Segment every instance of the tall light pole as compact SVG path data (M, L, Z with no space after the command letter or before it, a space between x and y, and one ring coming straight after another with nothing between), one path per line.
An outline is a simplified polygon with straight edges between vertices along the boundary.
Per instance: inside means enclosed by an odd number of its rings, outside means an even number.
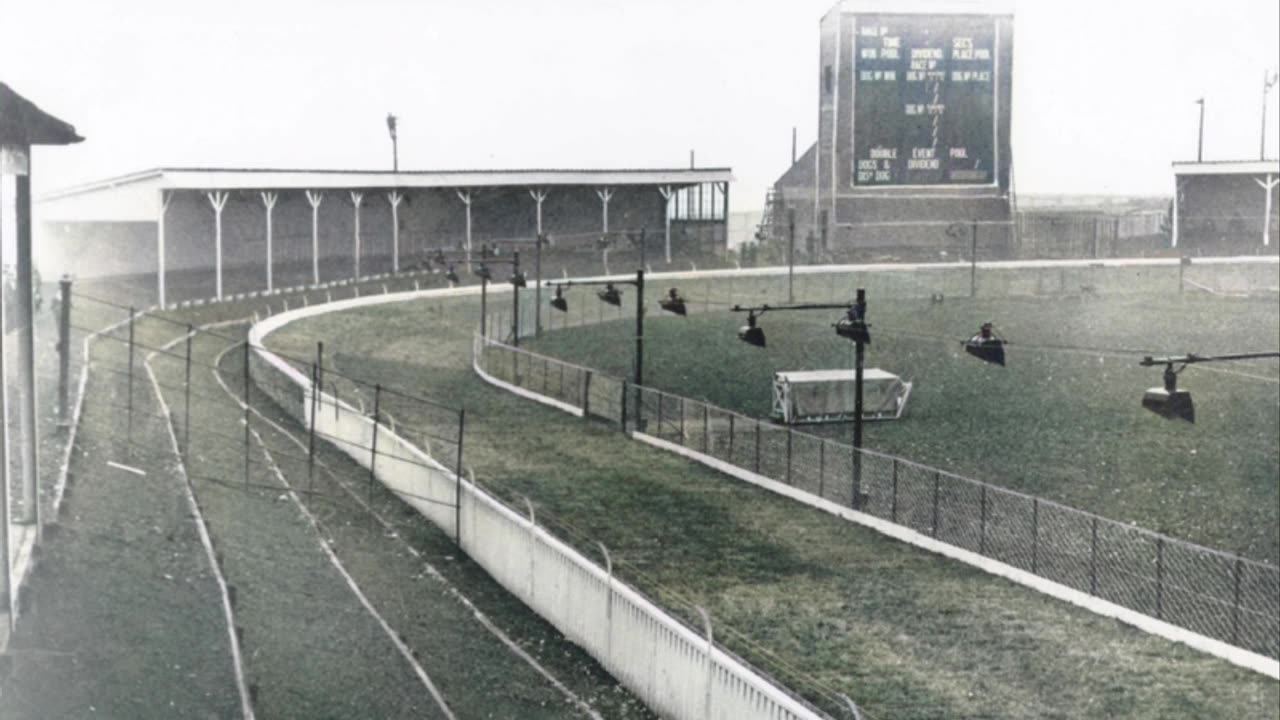
M846 316L834 325L836 334L855 343L855 401L852 443L854 447L851 507L860 510L866 505L867 497L861 489L864 403L863 386L865 359L865 346L871 342L866 316L867 306L865 289L857 288L855 302L851 304L827 303L810 304L764 305L751 307L733 306L731 312L748 312L748 325L739 330L739 338L751 345L764 348L766 342L763 331L757 324L757 318L766 312L775 311L795 311L841 309L846 310Z
M1259 159L1265 161L1266 159L1266 142L1267 122L1266 118L1267 110L1267 100L1270 90L1276 85L1280 75L1274 72L1264 71L1264 83L1262 103L1261 138Z
M393 114L388 113L386 121L393 148L393 171L398 173L398 149L397 126L397 118Z
M1199 115L1198 149L1197 154L1197 162L1203 162L1203 156L1204 123L1205 109L1205 99L1202 97L1195 102L1200 106Z
M788 303L794 303L794 266L795 244L795 207L788 207L788 214Z
M634 344L633 375L634 399L636 430L640 430L643 375L645 269L638 269L634 280L600 281L546 281L546 286L557 288L556 298L552 302L552 306L562 312L567 312L567 303L561 293L562 289L578 286L605 286L607 292L611 293L610 299L606 299L606 295L600 294L601 299L620 307L621 299L620 294L614 289L614 285L630 285L636 288L636 324ZM625 393L621 415L621 426L626 430Z

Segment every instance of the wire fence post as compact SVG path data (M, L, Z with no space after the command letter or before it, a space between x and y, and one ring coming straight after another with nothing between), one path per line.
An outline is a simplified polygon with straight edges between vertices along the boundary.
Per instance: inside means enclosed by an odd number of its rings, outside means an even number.
M654 435L661 438L662 430L663 408L663 394L660 392L657 393L657 422Z
M985 483L980 485L980 533L979 550L980 554L985 555L986 551L987 505L987 487Z
M727 457L732 463L734 455L735 415L729 414L728 443Z
M1238 554L1233 565L1233 600L1231 622L1231 630L1232 644L1238 644L1239 632L1239 623L1241 600L1241 587L1243 568L1243 560Z
M251 351L249 340L244 341L243 364L243 394L244 414L243 418L244 428L244 485L247 490L250 484L250 423L251 419L250 386L250 355Z
M312 386L308 440L308 495L313 492L315 470L316 428L317 409L319 402L319 364L312 362Z
M459 410L458 423L458 434L455 470L455 543L461 548L461 515L463 460L463 446L465 427L465 408Z
M1157 537L1156 576L1156 619L1163 619L1163 585L1164 563L1164 547L1165 543L1163 537Z
M135 334L135 310L131 305L129 309L128 326L128 364L127 387L127 438L126 456L131 459L133 454L133 428L134 422L133 415Z
M706 403L702 403L703 413L703 435L702 450L704 454L709 454L710 446L710 414L709 407Z
M939 533L939 511L940 489L940 471L934 471L934 484L932 508L932 536L936 538Z
M69 276L64 275L60 281L60 299L57 348L59 357L58 410L58 416L60 424L65 425L69 423L68 410L71 340L71 289L72 283Z
M1033 574L1038 574L1038 518L1039 498L1032 498L1032 553L1031 570Z
M628 382L624 377L621 384L620 417L621 428L624 435L627 433L627 418L628 414L627 410ZM587 371L587 375L590 376L590 371ZM585 403L585 393L584 395L584 405Z
M1098 520L1097 516L1092 516L1091 523L1090 573L1090 594L1097 596L1097 551L1098 529Z
M377 448L379 431L380 413L381 385L375 383L374 404L372 417L373 423L372 432L368 490L367 497L367 502L372 506L374 485L376 477L376 468Z
M678 424L679 442L682 447L685 443L685 399L682 395L679 399L679 420Z
M323 393L323 371L324 349L324 345L323 341L317 341L316 358L315 362L318 371L316 376L317 384L317 394Z
M891 462L892 477L891 478L892 487L891 492L891 504L890 513L892 522L897 522L898 488L899 464L898 460L895 456Z
M761 460L761 423L758 417L755 423L754 473L759 474L760 472Z
M818 497L820 498L824 497L825 451L826 442L825 440L819 443L819 474Z
M184 465L189 463L190 455L189 451L190 447L191 427L191 378L193 338L195 331L192 325L188 323L185 344L184 398L184 434L182 458Z
M793 431L788 429L786 433L786 469L785 480L788 485L792 484L792 463Z
M592 378L592 370L585 371L582 389L582 407L584 420L589 418L590 409L590 390ZM623 426L625 432L625 381L624 379L623 414Z

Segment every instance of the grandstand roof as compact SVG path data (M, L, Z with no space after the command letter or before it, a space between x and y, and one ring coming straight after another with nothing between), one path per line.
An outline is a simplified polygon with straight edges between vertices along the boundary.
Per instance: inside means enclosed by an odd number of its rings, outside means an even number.
M1280 160L1270 160L1262 161L1250 160L1242 161L1174 162L1173 167L1175 176L1188 175L1219 175L1242 174L1280 174Z
M72 125L45 112L4 83L0 82L0 144L25 146L36 145L63 145L81 142L84 138L79 136Z
M1014 0L841 0L837 5L843 13L923 14L928 15L1014 15Z
M46 201L129 185L144 184L159 190L314 189L380 187L385 188L432 188L576 186L679 185L733 181L730 168L663 169L551 169L392 171L329 169L202 168L156 168L42 194L39 200Z

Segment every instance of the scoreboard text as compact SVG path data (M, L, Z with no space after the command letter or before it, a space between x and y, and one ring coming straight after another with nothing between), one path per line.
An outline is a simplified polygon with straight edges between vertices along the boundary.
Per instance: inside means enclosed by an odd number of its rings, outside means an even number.
M972 16L857 15L854 32L853 183L858 186L929 185L986 185L995 182L997 49L995 19Z

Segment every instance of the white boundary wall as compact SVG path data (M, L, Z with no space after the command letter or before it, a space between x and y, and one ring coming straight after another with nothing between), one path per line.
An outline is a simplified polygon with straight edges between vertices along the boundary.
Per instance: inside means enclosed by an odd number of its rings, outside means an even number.
M379 454L374 475L447 533L456 532L454 500L460 490L461 547L506 588L598 660L603 667L663 717L697 720L816 720L825 717L666 612L584 556L474 484L464 481L383 424L378 425ZM295 320L346 309L419 298L475 294L478 288L471 287L358 298L281 313L252 326L248 338L259 358L298 387L308 408L313 390L310 380L262 345L264 337ZM351 406L321 392L315 429L367 469L374 422Z

